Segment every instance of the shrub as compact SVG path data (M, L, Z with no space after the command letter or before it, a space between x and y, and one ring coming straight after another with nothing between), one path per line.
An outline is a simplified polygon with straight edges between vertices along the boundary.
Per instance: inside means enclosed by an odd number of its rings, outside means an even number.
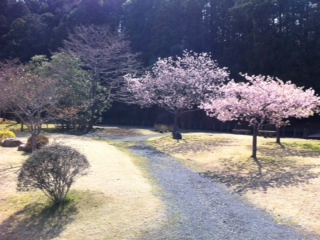
M38 135L36 139L36 149L39 149L45 146L49 143L49 139L46 136L42 135ZM31 137L29 137L27 141L27 143L24 149L28 152L32 152L31 139Z
M18 176L18 185L17 187L18 191L27 191L39 189L43 192L56 204L62 203L70 189L71 186L77 178L86 174L86 169L90 166L85 156L80 153L76 150L70 147L59 144L52 144L37 151L30 156L23 165Z
M155 123L154 128L157 132L164 133L168 132L170 131L170 127L168 125L162 124L156 124Z
M2 130L4 131L0 131L0 143L4 140L10 138L14 138L16 137L14 133L12 131L6 130Z

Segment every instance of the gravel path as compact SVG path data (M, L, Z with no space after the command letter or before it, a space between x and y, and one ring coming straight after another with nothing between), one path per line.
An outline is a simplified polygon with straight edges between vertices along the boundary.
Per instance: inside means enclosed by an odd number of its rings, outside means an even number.
M182 163L144 144L147 137L128 137L124 138L112 139L118 142L125 141L127 142L140 140L137 146L130 148L135 155L148 158L149 171L163 190L163 200L167 207L167 221L160 223L161 226L159 231L150 233L146 233L139 239L144 240L158 239L175 240L234 240L275 240L320 239L319 236L311 235L301 231L297 231L287 226L278 224L268 215L264 212L243 201L240 197L227 191L221 184L214 182L210 179L202 177L197 173L187 167Z

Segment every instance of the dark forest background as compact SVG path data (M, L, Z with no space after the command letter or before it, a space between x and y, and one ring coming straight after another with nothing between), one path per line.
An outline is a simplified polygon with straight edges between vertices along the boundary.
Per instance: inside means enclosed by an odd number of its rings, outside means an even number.
M133 51L141 53L140 57L145 67L151 66L158 58L181 54L184 48L198 52L210 52L222 67L228 67L232 78L237 80L240 72L244 73L269 75L278 77L284 80L290 80L299 86L312 87L320 94L320 1L312 0L126 0L26 0L22 1L8 0L0 0L0 59L20 58L23 62L29 61L34 55L40 55L44 54L48 56L60 47L68 32L76 26L93 24L100 25L109 25L111 29L125 32L131 42ZM155 123L170 123L170 116L163 110L157 108L141 109L137 106L128 106L118 103L114 103L112 109L104 114L103 122L119 124L146 125L151 125ZM182 116L179 127L210 129L217 130L216 123L223 131L228 125L221 127L217 121L206 118L204 113L200 111ZM311 125L311 119L297 123L303 127Z

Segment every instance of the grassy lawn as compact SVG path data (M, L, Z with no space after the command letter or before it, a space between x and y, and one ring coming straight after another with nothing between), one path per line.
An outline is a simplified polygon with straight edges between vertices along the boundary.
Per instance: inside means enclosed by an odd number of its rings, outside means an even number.
M1 117L0 120L0 131L3 130L8 130L12 131L16 133L21 132L21 124L16 123L18 122L7 120L3 121ZM53 124L43 124L42 127L42 129L44 132L49 131L49 132L55 130L55 125ZM27 132L27 127L25 124L23 127L24 132Z
M9 130L15 132L20 131L21 127L21 125L16 123L17 122L13 121L5 120L4 122L2 118L0 118L0 131L3 130Z
M183 135L184 140L178 142L169 136L162 137L149 140L148 144L163 152L168 154L180 160L197 171L203 176L222 183L232 191L241 195L245 200L270 213L275 220L283 223L301 226L310 231L314 231L320 234L320 206L318 202L320 198L320 141L314 140L290 139L282 139L282 145L275 144L275 139L258 137L258 160L262 166L262 175L259 174L257 163L251 158L251 146L252 136L225 134L210 134L192 133Z

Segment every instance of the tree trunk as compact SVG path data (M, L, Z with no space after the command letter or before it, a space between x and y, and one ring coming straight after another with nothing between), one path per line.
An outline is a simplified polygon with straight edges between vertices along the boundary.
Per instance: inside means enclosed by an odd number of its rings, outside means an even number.
M25 123L21 122L21 126L20 131L23 132L24 128L24 124Z
M36 150L36 142L37 134L34 132L32 132L31 135L31 152L35 152Z
M96 118L95 114L97 109L96 104L95 102L91 107L90 110L90 116L89 116L90 118L87 125L87 130L89 133L92 129L93 131L93 127L96 122Z
M37 141L37 137L40 135L42 127L42 124L40 115L42 114L38 110L37 115L35 118L29 120L29 125L27 125L30 130L31 134L31 151L34 152L37 150L36 141Z
M276 127L276 142L277 144L281 144L280 137L280 128L278 127Z
M179 113L177 109L174 114L174 121L172 133L172 135L173 137L175 133L178 129L178 123Z
M89 133L92 129L93 131L93 125L94 127L95 120L93 116L92 115L88 123L87 130Z
M258 132L257 125L254 125L253 128L253 135L252 150L252 157L256 159L257 157L257 134Z
M262 165L259 161L257 157L257 139L258 127L259 126L255 125L253 127L253 136L252 153L252 157L257 165L258 167L258 171L260 176L262 176Z

